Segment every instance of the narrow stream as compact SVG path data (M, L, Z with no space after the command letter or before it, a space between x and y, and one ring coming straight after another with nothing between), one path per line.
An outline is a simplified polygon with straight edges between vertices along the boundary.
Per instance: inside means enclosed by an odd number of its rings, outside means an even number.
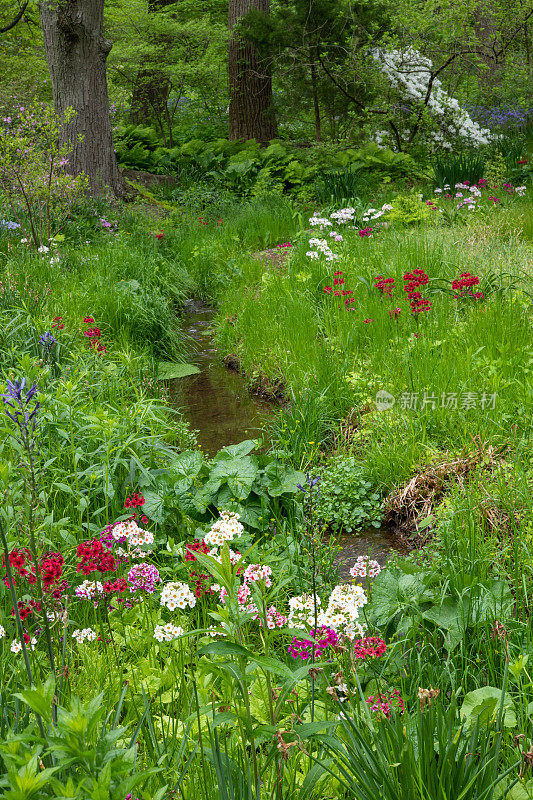
M249 393L242 375L225 367L214 343L212 329L215 310L198 301L189 300L182 318L183 328L190 338L191 346L190 361L200 368L201 373L169 382L173 404L184 411L186 417L197 434L198 441L206 455L213 455L224 446L260 436L263 425L274 417L277 412L276 406ZM340 538L341 550L336 559L341 579L350 580L349 571L358 555L369 555L383 565L390 551L406 552L398 538L387 528L377 529L371 528L352 535L346 534Z
M200 373L184 378L169 381L172 400L177 407L185 410L185 415L194 430L198 430L197 439L206 455L213 455L224 446L260 436L263 424L275 416L276 408L273 404L250 394L241 375L225 368L213 340L212 328L215 310L200 302L192 301L187 302L182 319L183 328L190 338L191 346L190 361L200 368Z

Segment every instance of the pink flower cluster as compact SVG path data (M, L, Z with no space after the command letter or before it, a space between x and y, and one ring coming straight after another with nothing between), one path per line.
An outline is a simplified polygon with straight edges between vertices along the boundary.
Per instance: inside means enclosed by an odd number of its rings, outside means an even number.
M385 717L389 720L393 709L398 710L402 715L404 712L404 703L399 691L400 690L395 689L384 693L373 696L369 696L366 701L369 706L371 711L376 713L379 718Z
M385 641L378 637L364 637L364 638L354 640L354 654L356 658L363 660L367 658L380 658L386 651L387 647Z
M359 556L350 570L350 575L354 578L360 577L361 578L371 577L372 578L378 575L381 571L381 567L377 561L366 556Z
M132 566L128 574L128 581L131 585L130 592L141 591L145 591L150 594L154 592L156 587L156 583L161 581L159 573L155 566L143 563Z
M268 589L272 585L271 576L272 572L271 567L257 564L252 564L246 568L243 574L244 583L247 584L261 580L265 581L265 585Z
M288 649L289 654L295 659L299 658L303 660L307 660L313 656L313 648L314 646L315 660L319 658L328 647L336 647L339 640L338 634L332 629L326 626L320 626L317 630L311 629L310 634L315 641L304 639L300 639L294 638Z
M369 237L372 235L373 229L370 227L366 227L366 228L359 230L359 236L362 237Z

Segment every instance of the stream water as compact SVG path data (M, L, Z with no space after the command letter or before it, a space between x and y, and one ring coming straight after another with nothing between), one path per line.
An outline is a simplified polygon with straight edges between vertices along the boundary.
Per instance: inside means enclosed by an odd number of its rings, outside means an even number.
M214 342L212 332L213 320L216 312L211 308L197 301L188 301L182 320L183 328L190 340L191 350L190 361L200 368L200 374L170 381L170 389L174 404L185 411L185 415L194 430L198 430L197 439L206 455L214 455L221 447L259 436L263 424L275 416L276 408L273 404L252 395L247 390L243 377L237 372L228 370L223 364Z
M278 410L276 406L249 393L242 376L237 372L228 370L223 364L213 339L212 328L215 311L204 304L192 300L187 303L182 321L183 328L190 339L191 349L190 360L200 368L200 373L184 378L169 381L173 403L184 412L193 429L198 430L197 437L206 455L213 455L224 446L259 436L264 423L273 418ZM337 558L341 579L350 580L349 570L358 556L369 554L383 566L391 549L403 552L402 545L392 532L385 528L379 529L371 528L356 534L342 536L340 542L342 548Z

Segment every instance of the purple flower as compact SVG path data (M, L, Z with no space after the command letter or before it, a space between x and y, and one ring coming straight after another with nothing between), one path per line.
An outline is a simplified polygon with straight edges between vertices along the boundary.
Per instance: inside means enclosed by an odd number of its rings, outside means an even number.
M47 331L43 333L39 339L39 343L43 349L51 350L56 343L56 339L54 337L51 332Z
M37 392L37 388L36 383L25 393L25 377L20 380L7 381L6 390L5 394L1 395L4 404L15 410L12 414L6 409L7 416L20 426L22 425L26 426L30 421L34 419L40 404L36 401L34 406L30 413L29 405ZM19 418L23 416L24 418L23 424Z
M155 591L155 584L161 581L159 573L155 566L147 564L137 564L131 568L128 574L128 582L131 584L130 591L133 592L137 590L152 593Z

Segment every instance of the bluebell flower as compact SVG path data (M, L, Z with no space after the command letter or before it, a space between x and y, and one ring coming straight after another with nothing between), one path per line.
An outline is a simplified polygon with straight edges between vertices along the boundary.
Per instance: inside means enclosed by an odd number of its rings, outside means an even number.
M47 331L43 333L39 339L39 343L43 349L51 350L56 343L56 339L54 337L51 332Z

